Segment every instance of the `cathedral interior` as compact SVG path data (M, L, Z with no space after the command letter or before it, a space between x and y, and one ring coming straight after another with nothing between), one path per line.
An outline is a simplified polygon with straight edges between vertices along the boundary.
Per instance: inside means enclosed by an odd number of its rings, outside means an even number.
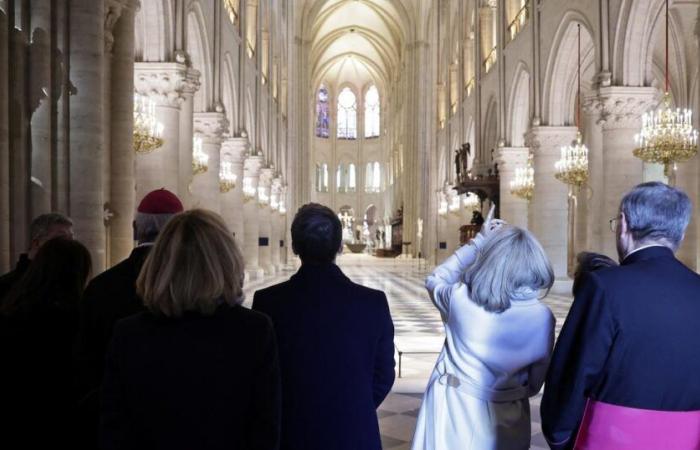
M500 218L534 232L552 263L557 281L547 301L561 326L570 305L574 256L583 249L616 256L615 237L609 225L625 192L643 181L663 181L683 189L697 207L700 196L700 169L694 132L691 155L663 161L638 156L639 138L648 113L665 104L683 110L690 129L698 129L699 87L700 0L669 0L646 0L0 0L0 273L8 272L27 248L29 222L41 213L60 212L73 219L75 236L89 248L95 275L125 259L134 247L132 224L138 201L152 189L166 188L181 198L186 209L205 208L221 214L246 258L246 299L257 289L288 278L299 263L291 249L290 224L298 207L312 201L329 206L341 218L345 247L338 261L351 279L386 291L396 326L396 345L403 372L379 413L384 449L410 449L411 432L425 383L442 340L442 325L423 288L424 275L471 237L493 204ZM677 257L696 272L700 264L700 222L695 212ZM546 448L538 426L532 426L532 448Z

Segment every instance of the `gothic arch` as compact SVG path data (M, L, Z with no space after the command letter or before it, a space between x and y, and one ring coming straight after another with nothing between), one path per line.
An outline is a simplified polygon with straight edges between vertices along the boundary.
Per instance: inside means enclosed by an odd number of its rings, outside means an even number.
M135 57L136 61L145 62L153 62L168 61L171 57L171 49L173 48L171 32L173 29L173 20L171 11L173 11L172 0L142 0L141 5L135 17Z
M222 100L227 118L231 125L230 128L232 134L237 133L241 131L233 128L238 126L238 117L239 113L238 108L238 86L236 78L236 72L234 69L233 58L231 54L227 52L224 58L222 88Z
M195 92L194 99L194 112L209 111L213 105L212 82L212 74L213 68L211 46L209 39L210 34L206 27L206 23L201 6L198 2L194 2L188 14L187 27L187 48L193 68L198 70L201 74L200 80L201 82L200 88Z
M578 64L576 48L577 44L577 25L581 24L581 51L582 91L590 87L590 81L599 71L595 54L595 43L590 30L592 29L586 18L577 11L569 11L564 15L555 35L554 43L549 54L544 82L543 101L543 117L547 125L556 126L569 125L574 123L575 115L577 68Z
M530 80L530 75L527 66L523 61L518 63L512 85L508 103L508 122L506 129L509 134L508 139L509 144L514 147L524 147L524 135L528 130L530 125L531 109Z

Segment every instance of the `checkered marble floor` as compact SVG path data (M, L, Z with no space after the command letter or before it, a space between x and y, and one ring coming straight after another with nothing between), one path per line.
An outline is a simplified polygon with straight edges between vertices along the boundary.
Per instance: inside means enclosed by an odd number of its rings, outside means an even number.
M357 283L384 291L387 296L395 327L395 341L397 350L427 352L418 354L407 353L402 356L402 378L398 378L393 389L378 411L384 450L405 450L409 449L424 390L435 361L438 352L444 338L442 322L439 314L430 301L423 284L428 271L424 263L414 260L388 259L375 258L370 256L349 254L340 256L338 264L346 275ZM297 270L291 265L275 275L247 282L245 288L246 300L245 304L249 306L255 291L288 279ZM532 431L531 450L544 450L548 448L541 433L539 410L541 394L531 399ZM556 330L557 336L571 304L571 297L550 294L544 301L550 307L556 318Z

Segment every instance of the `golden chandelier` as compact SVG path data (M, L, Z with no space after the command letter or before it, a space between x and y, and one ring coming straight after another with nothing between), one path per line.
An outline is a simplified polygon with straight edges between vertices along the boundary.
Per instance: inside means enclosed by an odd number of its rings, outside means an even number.
M136 153L146 154L155 150L163 145L162 133L163 131L163 125L157 119L155 115L155 104L153 100L145 96L134 94L134 98L133 115L134 119L133 130L133 146Z

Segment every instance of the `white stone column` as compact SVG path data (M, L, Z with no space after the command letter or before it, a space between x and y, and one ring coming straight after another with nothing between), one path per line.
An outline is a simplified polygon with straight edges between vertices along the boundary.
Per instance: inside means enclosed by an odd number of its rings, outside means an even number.
M498 166L500 177L500 215L502 219L515 226L524 228L528 228L528 201L515 196L510 191L510 182L515 179L515 173L517 168L526 168L529 155L529 148L525 147L500 147L498 151Z
M193 180L192 165L193 138L194 136L194 115L193 111L194 103L194 95L200 86L200 72L192 68L188 68L185 77L185 83L183 84L182 95L183 99L180 106L179 145L179 183L177 193L186 209L189 209L193 203L192 195L190 191L190 187Z
M134 240L132 225L135 207L134 187L133 112L133 97L127 94L134 91L134 27L135 5L130 1L122 11L119 20L115 23L111 66L112 82L109 89L111 97L110 169L108 209L114 214L109 221L109 258L108 265L112 266L128 257L133 247Z
M244 164L244 206L243 210L244 218L244 254L246 265L246 274L251 279L256 279L262 277L263 271L259 264L259 235L260 231L258 199L257 192L259 176L263 161L261 156L255 155L246 157Z
M632 154L635 147L634 137L639 131L641 127L641 116L658 102L657 89L649 87L612 87L600 87L597 106L603 122L602 144L603 152L603 179L604 191L602 211L602 218L604 222L618 215L620 202L625 193L643 181L643 162ZM615 258L617 254L615 233L610 232L602 232L602 250L606 255Z
M202 140L202 150L208 157L208 167L206 171L194 176L191 187L194 207L208 209L220 214L221 210L219 183L220 159L222 137L228 126L224 113L220 112L196 112L194 116L194 135Z
M260 172L260 176L258 185L259 199L260 206L259 211L259 263L266 274L273 274L274 270L271 258L271 238L272 228L271 223L272 217L269 203L271 190L272 179L275 171L271 168L263 168Z
M70 33L70 78L77 91L70 99L70 122L71 126L70 141L70 215L74 222L74 230L77 238L90 250L92 257L93 273L98 274L105 269L105 228L103 220L103 188L102 181L104 150L102 117L104 37L104 3L91 0L76 0L70 3L71 23L75 24Z
M570 293L567 270L568 242L568 186L555 178L555 162L561 157L561 147L569 144L576 138L577 127L561 127L537 126L532 128L526 137L526 143L533 151L534 155L535 189L529 212L529 221L530 228L542 245L550 260L555 273L555 292Z
M608 225L608 219L604 218L603 206L606 193L604 187L604 176L602 124L599 112L595 108L597 96L584 100L583 117L584 122L583 131L583 140L589 150L589 175L587 186L583 188L580 196L585 207L580 208L578 212L580 220L586 222L585 241L581 240L578 248L599 253L603 253L603 235L611 232Z
M275 272L281 268L280 252L281 228L281 217L279 213L279 203L282 192L282 182L281 178L277 177L272 179L271 190L271 234L270 238L271 260L271 264L274 268Z
M188 70L185 64L174 62L137 62L134 67L136 92L154 100L156 104L156 116L163 126L163 145L149 154L137 154L135 167L136 177L136 198L141 199L149 192L155 189L165 188L175 193L180 193L179 187L180 121L180 106L184 99L183 94L186 87Z
M235 236L237 243L242 250L244 247L244 216L243 212L244 198L243 192L244 166L245 157L249 148L249 144L247 138L243 137L234 137L225 139L222 144L221 152L222 156L222 161L227 161L231 163L233 172L236 178L236 186L230 191L221 195L221 209L222 215L227 224Z
M5 273L11 269L10 255L11 251L10 240L10 164L9 141L9 107L8 76L9 70L0 70L0 273ZM0 8L0 67L9 67L8 30L8 17L5 11Z

